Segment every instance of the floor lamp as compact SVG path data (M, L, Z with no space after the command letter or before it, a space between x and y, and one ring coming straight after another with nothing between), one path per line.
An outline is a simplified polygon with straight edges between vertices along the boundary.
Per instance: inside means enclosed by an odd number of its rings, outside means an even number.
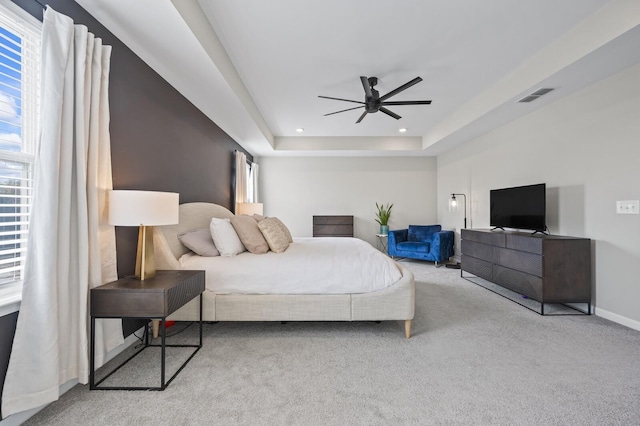
M466 195L461 193L452 193L449 202L449 211L458 211L459 205L458 199L456 199L456 196L463 196L464 226L463 230L467 228L466 203ZM455 264L447 264L446 267L448 268L459 269L461 268L460 261Z
M449 211L458 211L458 209L459 203L455 196L462 196L463 198L463 203L464 223L464 229L468 228L467 227L466 205L466 195L461 193L457 194L456 193L452 193L449 202Z

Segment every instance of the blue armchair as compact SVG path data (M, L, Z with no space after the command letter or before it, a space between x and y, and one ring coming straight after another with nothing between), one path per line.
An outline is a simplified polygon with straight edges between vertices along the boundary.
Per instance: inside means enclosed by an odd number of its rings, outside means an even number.
M388 238L388 253L392 258L397 257L419 259L433 261L437 267L439 262L447 261L450 257L454 255L454 231L442 231L440 225L421 226L419 225L409 225L408 229L396 230L389 231Z

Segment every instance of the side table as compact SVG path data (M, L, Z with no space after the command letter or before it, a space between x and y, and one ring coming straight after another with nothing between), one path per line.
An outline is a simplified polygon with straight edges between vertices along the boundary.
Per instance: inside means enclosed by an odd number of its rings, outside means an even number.
M141 281L133 277L125 278L91 289L90 294L91 335L90 360L90 390L154 390L163 391L188 363L202 346L202 294L205 288L205 272L182 270L174 271L158 270L155 277ZM149 343L149 333L145 333L145 341L143 347L132 355L115 369L96 383L95 378L95 318L124 318L155 319L162 320L161 333L161 345ZM117 387L109 386L97 387L101 383L141 352L148 347L161 347L161 379L159 387ZM166 345L166 317L196 297L199 296L199 343L195 345ZM194 351L169 380L165 382L165 347L194 347Z
M377 244L377 249L385 253L385 254L388 253L388 234L376 234Z

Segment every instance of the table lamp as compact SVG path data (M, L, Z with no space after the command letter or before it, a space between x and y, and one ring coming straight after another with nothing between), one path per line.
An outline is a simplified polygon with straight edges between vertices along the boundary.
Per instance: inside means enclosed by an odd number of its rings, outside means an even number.
M117 226L139 226L135 275L141 281L155 277L156 272L153 239L153 226L177 224L179 220L179 194L166 192L129 190L114 190L109 192L109 224Z
M241 215L241 214L250 215L256 214L263 215L263 203L236 203L236 214Z

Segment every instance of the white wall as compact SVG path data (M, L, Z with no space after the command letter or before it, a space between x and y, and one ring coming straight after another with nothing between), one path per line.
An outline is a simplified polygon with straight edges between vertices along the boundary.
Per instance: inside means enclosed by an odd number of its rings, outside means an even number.
M312 215L354 215L354 236L375 244L375 234L379 232L379 226L375 221L376 203L394 203L389 223L391 229L403 228L410 224L436 224L436 157L294 157L261 157L259 161L260 167L260 189L265 215L279 217L289 228L294 236L312 236Z
M640 330L640 215L616 215L615 209L616 200L640 200L640 65L636 65L511 123L467 143L438 157L438 192L440 201L452 192L462 192L470 196L471 228L485 228L489 227L489 191L496 188L539 183L547 184L547 224L553 234L589 237L594 240L595 305L596 313ZM446 203L438 203L438 219L444 226L461 228L462 217L448 212Z

